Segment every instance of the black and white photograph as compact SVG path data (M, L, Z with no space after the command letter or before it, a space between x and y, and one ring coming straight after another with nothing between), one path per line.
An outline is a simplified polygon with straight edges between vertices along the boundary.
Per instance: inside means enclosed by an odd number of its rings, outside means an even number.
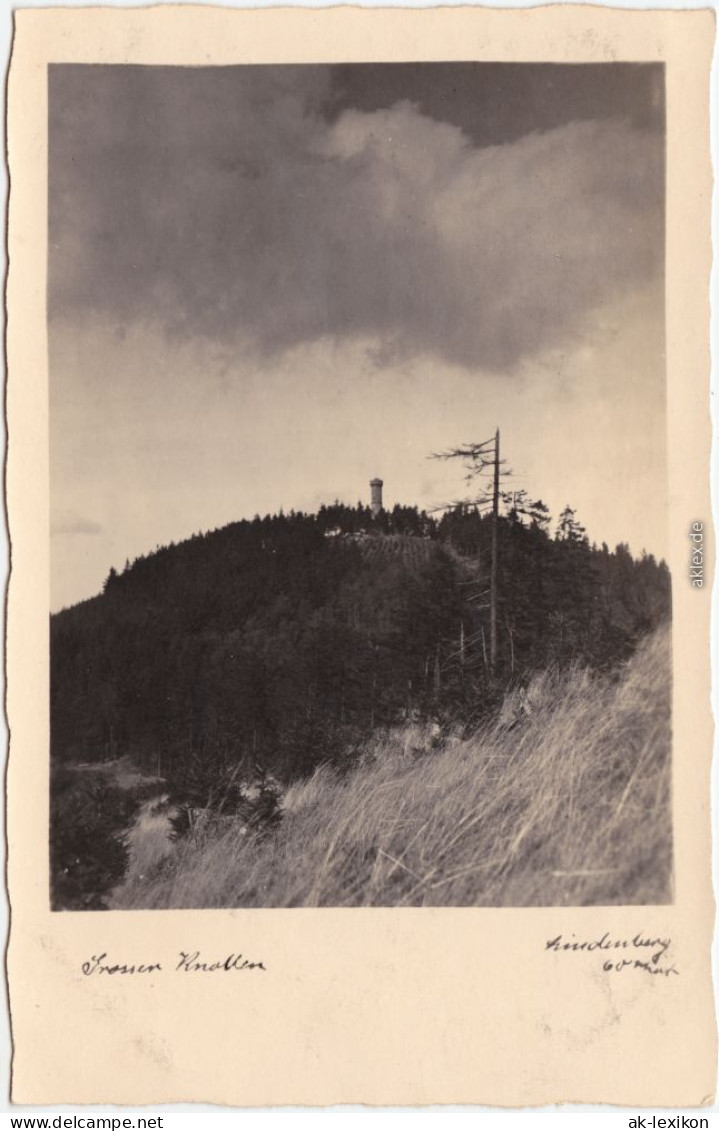
M184 66L58 63L48 69L48 286L50 497L50 907L57 912L226 908L587 907L672 904L675 899L672 814L671 607L665 334L665 72L662 63L436 62Z

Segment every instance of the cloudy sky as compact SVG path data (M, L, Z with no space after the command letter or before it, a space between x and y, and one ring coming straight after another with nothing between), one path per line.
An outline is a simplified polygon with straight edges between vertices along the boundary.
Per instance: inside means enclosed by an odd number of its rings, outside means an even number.
M188 68L66 65L50 67L49 288L53 609L98 592L109 569L159 545L257 513L368 498L370 477L385 479L385 501L432 506L464 495L462 469L427 460L430 451L484 438L500 426L505 453L520 485L558 511L569 501L595 540L666 552L663 278L663 71L652 65L385 64L344 66Z

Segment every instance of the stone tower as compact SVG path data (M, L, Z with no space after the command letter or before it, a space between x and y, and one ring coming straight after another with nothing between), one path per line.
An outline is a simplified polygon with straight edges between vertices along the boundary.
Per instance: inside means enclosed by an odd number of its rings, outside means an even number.
M382 496L383 480L379 478L375 478L370 481L371 493L371 512L375 518L382 510L383 505L382 500Z

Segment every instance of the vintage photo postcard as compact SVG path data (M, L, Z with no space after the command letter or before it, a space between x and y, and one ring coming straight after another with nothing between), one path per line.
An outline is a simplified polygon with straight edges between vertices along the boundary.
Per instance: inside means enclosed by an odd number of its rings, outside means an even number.
M61 9L17 12L9 88L8 501L12 556L8 619L10 990L14 1048L13 1101L21 1103L426 1104L534 1105L567 1101L695 1107L713 1102L716 1053L711 966L709 615L714 553L709 491L710 62L715 29L712 12L642 12L560 6L533 10Z

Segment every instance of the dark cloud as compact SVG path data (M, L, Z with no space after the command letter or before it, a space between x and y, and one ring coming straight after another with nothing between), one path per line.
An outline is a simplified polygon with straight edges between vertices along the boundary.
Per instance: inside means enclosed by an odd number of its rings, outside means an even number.
M332 67L332 84L337 96L329 112L338 116L347 107L371 112L404 101L413 101L424 115L458 126L478 146L503 144L530 133L543 132L576 121L621 117L634 126L661 132L664 127L664 69L662 64L435 63L350 64Z
M533 351L571 337L586 312L663 276L663 133L648 113L650 83L623 81L621 98L598 100L598 113L636 104L637 114L587 118L586 82L576 103L584 120L573 119L565 88L544 100L545 114L505 113L504 144L478 144L482 131L461 118L493 111L460 82L451 113L439 93L380 106L348 87L347 72L324 67L195 68L53 67L50 88L50 313L64 319L99 311L121 324L140 319L159 321L170 334L200 336L268 356L319 338L365 337L373 341L379 364L417 351L469 367L509 368ZM432 68L410 89L432 91ZM505 89L513 92L518 81L507 74ZM398 92L389 82L387 100Z

